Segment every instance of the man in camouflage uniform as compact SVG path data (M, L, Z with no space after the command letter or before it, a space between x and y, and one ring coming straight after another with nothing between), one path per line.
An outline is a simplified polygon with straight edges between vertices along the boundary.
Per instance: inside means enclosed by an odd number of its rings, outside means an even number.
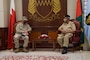
M63 54L67 53L67 49L69 44L69 38L73 36L73 34L76 30L76 27L74 23L70 21L68 20L70 20L70 16L68 15L66 15L64 19L64 23L58 28L58 31L61 31L61 34L58 34L57 40L60 46L64 48L63 49L62 54Z
M27 35L29 35L28 31L29 33L32 29L29 25L28 23L27 25L27 19L22 20L21 22L17 23L16 28L16 32L14 36L15 49L15 52L19 52L20 51L19 46L20 48L19 44L20 46L19 41L19 40L21 37L23 41L24 39L23 50L24 52L28 52L28 50L26 49L28 45L29 41L29 36Z

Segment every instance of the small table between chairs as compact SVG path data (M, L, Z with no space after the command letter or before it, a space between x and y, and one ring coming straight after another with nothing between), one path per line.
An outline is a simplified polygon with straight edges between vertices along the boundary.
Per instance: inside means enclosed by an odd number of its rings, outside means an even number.
M54 39L46 38L40 38L32 40L32 50L34 51L36 47L35 46L37 42L52 42L53 44L53 50L55 50L55 40Z

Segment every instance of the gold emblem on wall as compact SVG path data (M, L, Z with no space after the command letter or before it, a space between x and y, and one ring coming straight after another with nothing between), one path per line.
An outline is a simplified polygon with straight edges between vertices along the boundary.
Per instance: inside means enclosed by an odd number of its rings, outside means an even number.
M28 6L28 10L30 14L29 15L29 19L34 19L32 20L41 21L39 22L44 21L52 21L56 19L57 19L61 18L58 16L61 15L57 13L60 12L61 9L60 0L29 0Z

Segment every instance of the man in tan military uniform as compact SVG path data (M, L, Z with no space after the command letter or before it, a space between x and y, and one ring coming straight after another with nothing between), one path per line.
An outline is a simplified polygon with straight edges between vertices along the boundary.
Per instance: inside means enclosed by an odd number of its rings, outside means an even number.
M29 36L28 31L29 33L32 29L29 25L28 23L27 25L27 19L25 19L23 20L17 24L16 28L16 32L14 36L14 41L16 50L15 48L15 52L19 52L20 48L19 50L20 45L19 47L20 43L19 45L19 40L21 37L23 41L24 39L23 50L25 52L29 51L26 49L28 45L29 41L29 37L28 34Z
M68 20L70 20L70 16L68 15L66 15L64 19L64 23L58 28L58 31L61 31L61 34L58 34L57 40L60 46L64 48L63 49L62 54L63 54L67 53L67 49L69 44L69 38L72 37L74 32L75 32L76 28L75 24L72 22Z

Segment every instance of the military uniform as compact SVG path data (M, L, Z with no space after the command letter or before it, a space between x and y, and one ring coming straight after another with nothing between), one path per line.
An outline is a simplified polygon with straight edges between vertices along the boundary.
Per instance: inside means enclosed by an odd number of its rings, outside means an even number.
M25 33L25 31L29 31L28 32L32 30L32 28L28 25L30 24L25 23L27 24L23 24L22 22L19 22L16 27L16 32L14 36L14 38L15 48L19 48L20 47L19 44L19 40L21 37L23 41L24 40L23 48L24 47L25 49L28 45L29 41L28 33Z
M73 33L65 33L67 34L62 33L60 34L58 34L57 40L61 47L68 47L69 42L69 38L73 36ZM76 29L75 24L73 22L69 21L68 23L63 23L58 29L58 30L62 30L61 29L67 32L70 31L75 31Z

